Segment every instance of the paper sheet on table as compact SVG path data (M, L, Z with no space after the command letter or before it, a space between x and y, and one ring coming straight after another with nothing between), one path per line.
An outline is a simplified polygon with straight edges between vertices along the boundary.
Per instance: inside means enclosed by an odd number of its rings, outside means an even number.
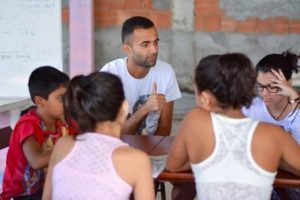
M151 163L152 167L152 176L153 178L157 178L159 175L165 168L168 155L164 155L160 156L150 156Z

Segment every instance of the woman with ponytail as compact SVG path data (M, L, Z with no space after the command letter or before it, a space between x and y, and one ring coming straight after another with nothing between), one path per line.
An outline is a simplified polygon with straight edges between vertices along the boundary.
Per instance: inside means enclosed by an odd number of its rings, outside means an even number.
M279 127L268 123L264 123L244 116L240 107L249 107L255 94L254 89L256 82L256 73L249 58L245 55L238 53L231 53L222 55L212 55L202 58L195 70L195 95L197 106L189 111L182 121L170 150L166 168L173 172L192 169L196 185L197 199L216 200L253 199L270 200L273 185L280 161L286 162L296 173L300 174L300 147L292 137Z
M64 99L64 107L67 119L73 120L78 124L79 134L74 137L66 137L58 141L54 149L51 159L46 181L43 199L129 199L132 191L135 199L154 199L154 190L153 181L151 175L151 167L150 162L146 154L136 149L130 147L119 139L121 133L121 129L126 119L128 112L128 104L125 98L121 81L117 76L104 72L96 72L86 76L78 76L72 79L67 89Z

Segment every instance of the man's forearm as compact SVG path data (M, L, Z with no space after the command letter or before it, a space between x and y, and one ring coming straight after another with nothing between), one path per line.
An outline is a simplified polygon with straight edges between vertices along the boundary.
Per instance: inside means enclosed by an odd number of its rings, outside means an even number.
M170 135L172 126L173 108L173 101L167 103L166 104L163 111L162 110L161 114L157 130L155 135L168 136Z
M156 132L155 135L162 136L169 136L171 133L172 120L168 126L163 126L165 127L159 126L159 127Z
M139 109L132 115L127 119L122 128L122 134L136 134L136 133L141 125L141 124L147 115L149 113L142 107Z

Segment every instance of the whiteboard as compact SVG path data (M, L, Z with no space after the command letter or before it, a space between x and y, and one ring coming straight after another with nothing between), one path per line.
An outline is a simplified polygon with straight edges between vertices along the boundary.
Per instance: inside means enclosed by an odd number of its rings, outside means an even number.
M37 67L45 65L50 65L61 70L63 69L61 21L61 0L1 0L0 3L0 97L28 97L29 95L27 83L30 73Z

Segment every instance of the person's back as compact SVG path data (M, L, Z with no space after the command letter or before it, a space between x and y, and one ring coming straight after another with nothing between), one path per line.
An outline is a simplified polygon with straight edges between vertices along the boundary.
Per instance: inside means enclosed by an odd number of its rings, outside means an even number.
M65 111L69 119L72 119L76 121L80 130L80 134L73 137L66 137L61 139L55 146L48 171L43 199L129 199L133 190L135 199L154 199L154 190L153 181L151 175L151 167L149 157L144 153L130 147L119 139L121 132L121 126L125 122L128 111L128 104L125 100L122 84L119 78L112 74L104 72L96 72L87 76L78 76L72 79L65 96Z
M253 143L256 141L272 141L272 136L267 132L259 130L265 129L270 125L264 124L258 124L258 122L249 118L232 118L198 109L190 113L191 117L198 123L197 127L192 127L199 130L195 133L191 133L186 137L186 141L189 145L188 152L190 156L191 165L194 175L199 199L268 199L271 194L273 181L275 177L280 155L275 155L271 152L280 152L274 145L268 145L265 143ZM263 162L256 162L259 160L254 152L258 152L263 155L273 155L277 158L277 162L271 161L266 156ZM203 129L207 124L211 124L209 128ZM201 139L206 137L206 140Z
M196 96L198 107L191 110L185 117L178 131L178 133L171 149L167 165L167 169L171 171L178 171L187 169L191 167L194 173L197 190L198 198L203 199L269 199L272 191L272 186L281 158L298 170L300 169L300 161L299 157L300 151L299 147L295 141L279 127L264 123L245 117L240 110L241 106L250 106L252 99L255 95L254 90L248 90L255 85L255 73L252 68L250 60L242 54L226 54L222 56L217 55L213 56L209 56L201 60L195 72L196 92Z
M31 73L28 83L30 94L33 102L36 104L37 108L31 109L27 114L23 115L17 123L13 131L10 141L6 162L6 167L3 182L3 191L0 196L4 200L14 198L16 199L21 198L41 199L41 197L44 181L44 169L48 164L54 143L56 142L59 137L63 136L68 127L61 120L63 113L63 107L61 99L66 89L69 79L67 75L52 67L48 66L44 66L38 68Z
M56 164L53 169L53 199L66 199L70 198L81 199L97 199L101 197L101 199L128 199L132 191L132 186L130 185L119 176L114 167L113 159L113 153L118 147L127 146L127 144L125 144L117 138L94 133L86 133L83 135L79 135L76 139L75 143L70 152L64 159Z

